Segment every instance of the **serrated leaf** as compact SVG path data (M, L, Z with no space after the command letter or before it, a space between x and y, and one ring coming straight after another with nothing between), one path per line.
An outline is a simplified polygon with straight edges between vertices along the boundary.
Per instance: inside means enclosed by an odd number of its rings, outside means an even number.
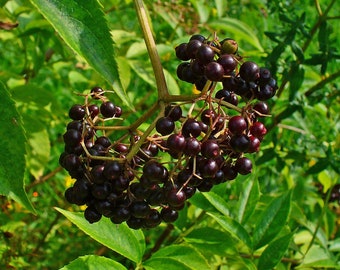
M114 52L113 41L102 10L98 1L88 1L76 0L72 1L66 0L31 0L32 4L36 7L58 32L65 42L78 54L82 57L106 80L112 85L115 91L122 101L132 109L132 105L122 87L119 76L116 60L114 56Z
M93 255L86 255L77 258L69 264L59 269L62 270L105 270L109 269L114 270L124 270L128 269L121 264L111 259L104 257Z
M30 202L24 189L24 177L26 164L25 159L26 152L25 149L26 138L24 132L23 125L20 116L17 111L14 103L4 85L0 82L0 93L1 99L0 116L1 114L0 123L1 127L0 132L0 146L2 153L0 156L0 194L6 196L7 196L21 204L34 214L36 212Z
M273 200L263 211L258 218L258 222L256 223L255 228L253 234L253 238L254 248L258 249L259 248L271 242L274 238L282 229L285 225L290 211L291 191L285 193L273 199Z
M133 230L128 227L125 223L118 225L113 224L108 218L102 218L98 223L91 224L84 218L83 213L75 213L64 210L59 208L54 208L58 211L64 215L68 219L88 235L95 240L111 249L125 257L137 263L141 261L145 250L145 245L144 234L139 230Z
M258 269L267 270L274 269L275 267L280 261L289 247L289 244L293 235L292 233L285 235L275 240L268 245L261 255L258 265Z
M224 216L212 213L206 213L209 215L219 223L221 227L229 233L236 239L244 243L248 248L252 249L252 241L249 235L249 234L243 226L235 220L227 216Z
M209 23L210 27L211 27L215 29L222 29L228 33L230 33L236 36L237 36L237 40L243 39L245 41L250 45L251 45L259 51L263 51L263 48L261 44L256 35L249 25L248 25L244 23L239 20L232 18L225 18L221 19L217 20L219 21L214 21Z
M189 246L183 245L170 245L172 246L167 246L161 249L152 255L152 257L143 263L143 267L145 265L147 270L149 266L153 269L171 269L175 270L180 269L190 269L194 270L201 269L212 269L209 265L203 255L193 248Z
M250 216L251 216L255 209L260 196L259 184L256 178L249 178L244 181L242 185L242 189L238 202L236 206L238 222L242 224L245 224Z
M229 216L229 207L228 205L222 197L213 192L208 192L210 193L202 193L202 194L217 210L221 213L226 216Z

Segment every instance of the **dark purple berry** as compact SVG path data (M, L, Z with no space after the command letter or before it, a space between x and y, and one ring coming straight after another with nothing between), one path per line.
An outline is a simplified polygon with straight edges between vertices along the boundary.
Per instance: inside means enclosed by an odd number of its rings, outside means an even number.
M110 118L114 116L116 112L115 109L115 105L110 101L105 101L107 102L103 102L100 107L100 111L103 117L106 118Z
M239 73L241 78L248 82L252 81L256 81L259 77L260 75L260 71L259 66L255 63L251 61L245 61L240 67Z
M170 118L174 121L178 121L181 118L182 114L182 110L180 106L174 105L170 105L166 106L164 114L165 116Z
M174 130L175 128L175 124L173 120L169 117L161 117L157 120L156 125L156 131L160 133L160 134L164 136L167 135L171 134Z
M131 212L132 215L137 218L143 218L149 215L151 210L149 204L144 201L136 201L131 204L129 208Z
M242 158L238 158L235 163L235 168L239 174L245 175L251 173L252 169L252 164L251 160L245 157L240 157Z
M205 75L208 80L213 81L221 81L223 77L224 73L224 69L223 69L222 65L216 62L211 62L207 64L205 68Z
M99 99L100 97L104 95L104 90L100 87L96 86L92 88L91 91L91 95L93 99Z
M192 118L188 118L184 124L183 123L182 132L183 136L188 137L192 136L193 137L198 137L201 133L201 126L197 120Z
M162 220L167 223L171 223L176 221L178 218L178 211L175 210L169 207L163 207L160 213L161 215Z
M208 45L203 45L197 50L196 57L202 64L207 64L213 61L215 54L214 50Z
M238 115L230 118L228 124L229 131L233 134L238 135L242 134L247 128L247 123L244 117Z
M196 156L201 150L201 144L196 138L192 137L188 137L187 139L186 137L186 145L183 151L183 153L189 156Z
M175 48L176 57L181 60L184 61L186 61L190 59L190 58L187 53L186 51L187 43L182 43Z
M220 153L220 149L218 143L214 140L207 140L203 142L201 146L201 152L202 156L206 157L207 158L212 158L218 156Z
M63 135L64 143L69 146L76 146L81 142L82 138L82 134L78 130L72 129L68 129Z
M184 191L182 190L179 191L178 189L171 189L166 195L166 199L169 205L171 206L175 206L175 207L183 205L186 200L187 199Z
M231 137L230 141L230 145L234 151L239 152L246 152L248 149L250 145L250 141L248 137L246 135L242 134L243 135L235 135Z
M234 71L237 66L237 62L234 56L230 54L222 54L217 61L223 68L224 70L224 74L226 75L230 74Z
M85 110L84 106L83 106L79 104L76 104L72 106L69 111L69 117L74 120L82 120L84 118L85 114Z
M84 216L87 221L92 224L93 223L97 222L101 219L102 215L99 213L97 211L94 206L90 206L86 208L84 212Z
M166 143L167 147L171 152L178 153L182 152L184 149L186 144L185 142L185 138L183 135L177 134L171 134L168 138Z

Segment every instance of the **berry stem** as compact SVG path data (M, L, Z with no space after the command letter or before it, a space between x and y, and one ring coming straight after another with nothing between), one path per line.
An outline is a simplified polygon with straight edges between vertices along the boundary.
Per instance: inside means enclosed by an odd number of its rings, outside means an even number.
M149 19L146 12L144 4L142 0L134 0L136 10L137 14L144 37L144 39L150 58L151 62L154 72L158 93L158 99L161 100L170 95L169 94L164 74L162 65L157 51L156 45L154 40L149 22Z

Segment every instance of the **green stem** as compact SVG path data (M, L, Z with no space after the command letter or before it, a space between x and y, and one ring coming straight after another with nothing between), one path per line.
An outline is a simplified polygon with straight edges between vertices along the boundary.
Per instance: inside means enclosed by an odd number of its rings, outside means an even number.
M154 39L152 33L147 14L142 0L134 0L135 6L144 37L145 42L150 58L151 62L154 72L158 93L158 100L162 100L169 95L161 62L159 57Z

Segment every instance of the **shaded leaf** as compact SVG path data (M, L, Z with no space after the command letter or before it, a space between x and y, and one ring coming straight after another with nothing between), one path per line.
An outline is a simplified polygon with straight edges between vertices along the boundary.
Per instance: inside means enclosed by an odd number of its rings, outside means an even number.
M4 85L0 83L1 106L0 111L1 116L0 121L1 128L0 131L0 147L2 151L0 158L0 194L7 196L21 204L30 211L36 213L30 202L24 189L24 178L26 162L25 161L25 157L26 153L25 148L26 139L22 122L20 116L17 111L14 103Z
M289 244L293 235L292 233L285 235L275 240L268 245L261 255L258 265L258 269L266 270L267 269L269 270L274 268L280 261L289 247Z
M249 234L243 226L235 220L229 217L211 213L206 213L209 215L219 223L221 227L229 233L236 239L243 242L247 247L252 248L252 241L249 235Z
M253 234L253 238L254 248L258 249L259 248L271 242L275 238L285 225L290 211L291 191L289 191L275 198L274 198L272 202L267 206L258 218L258 222L256 223L255 228Z
M254 176L254 178L250 178L246 179L247 180L242 183L242 189L236 208L237 216L238 220L241 224L245 224L254 211L256 207L256 205L259 199L260 195L259 185L257 180Z
M201 269L209 269L211 268L203 256L203 255L193 248L189 246L183 245L171 245L160 249L160 250L153 254L151 258L146 261L143 265L147 270L150 266L152 270L153 269L190 269L194 270Z
M319 173L324 170L328 167L330 163L328 158L320 158L313 166L309 167L305 173L306 175L315 174Z
M231 237L229 233L224 232L224 231L209 227L202 228L198 228L194 230L184 237L185 241L196 248L198 248L202 253L207 258L212 255L216 255L225 256L226 252L230 252L235 253L237 252L235 242Z
M145 244L144 235L141 230L133 230L128 227L125 223L118 225L113 224L108 218L102 218L98 223L91 224L84 218L83 213L75 213L64 210L59 208L54 208L58 211L64 215L68 219L88 235L95 240L111 249L125 257L137 263L141 261L144 253L145 248Z
M116 270L127 270L124 266L117 262L108 258L94 255L85 255L87 256L83 256L79 257L73 261L69 264L59 269L62 270L105 270L109 269Z
M63 0L31 0L32 4L36 6L37 8L59 33L66 43L77 53L81 56L106 80L113 85L114 90L124 103L131 108L132 105L122 88L120 80L116 61L114 55L113 41L102 10L98 1L83 1L79 0L75 1Z

